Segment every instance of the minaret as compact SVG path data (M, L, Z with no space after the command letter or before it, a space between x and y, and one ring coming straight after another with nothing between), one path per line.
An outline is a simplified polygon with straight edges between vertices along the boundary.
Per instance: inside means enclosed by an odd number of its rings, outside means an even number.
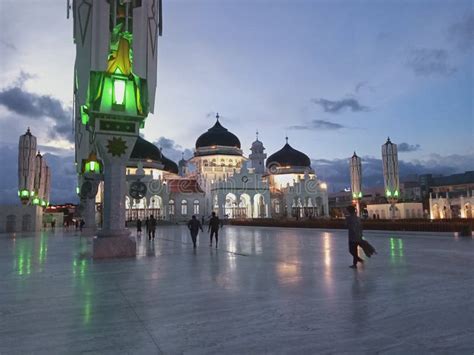
M265 149L262 142L258 140L258 136L259 134L257 130L256 135L256 141L253 142L251 147L250 149L252 153L248 156L251 161L251 166L257 174L263 174L265 171L265 166L264 162L267 157L267 156L264 152Z
M188 164L186 160L184 158L184 153L182 153L182 158L178 163L178 172L179 176L184 177L188 174Z
M361 159L357 155L355 151L349 162L350 164L351 187L352 199L356 206L358 215L360 215L360 201L362 198L362 185L361 187L362 174Z
M36 137L32 135L28 127L26 134L20 136L19 140L18 163L18 194L23 204L28 204L31 198L34 194L35 170L36 165L35 160L37 144Z
M391 142L389 136L387 140L382 147L382 156L383 170L385 190L385 195L389 203L391 204L390 209L391 219L396 218L396 209L395 205L398 199L400 194L399 185L399 175L398 156L397 145Z
M385 191L385 196L390 200L397 200L400 192L399 187L399 177L398 156L397 145L391 142L389 137L386 142L382 147L382 156L383 168Z
M357 155L355 151L350 160L350 165L351 187L351 191L353 200L356 200L362 198L362 186L361 182L362 178L362 174L361 159Z

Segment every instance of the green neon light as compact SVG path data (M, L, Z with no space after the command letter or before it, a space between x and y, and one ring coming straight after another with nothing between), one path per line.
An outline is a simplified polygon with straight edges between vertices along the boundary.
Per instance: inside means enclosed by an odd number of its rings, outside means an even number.
M46 201L42 200L41 201L41 206L44 206L42 207L46 206Z
M124 105L125 93L126 81L122 79L115 78L113 82L114 90L114 104L120 105Z
M386 191L386 196L389 197L393 196L392 195L391 191L389 190Z
M363 197L362 192L359 192L359 196L357 197L362 198Z
M33 191L30 191L30 196L34 196L35 195L35 191L31 190Z
M18 189L18 197L20 197L20 191Z
M90 172L95 173L100 171L100 163L96 161L90 161L85 164L85 172Z
M40 199L37 197L33 199L32 203L35 205L41 204L40 203Z
M397 197L399 196L399 194L398 190L395 190L394 196Z
M357 198L357 194L355 193L353 193L353 197L354 199Z
M23 190L20 192L20 196L23 197L29 197L29 191L27 190Z
M89 116L87 112L87 107L83 105L80 109L81 115L81 120L82 124L86 125L89 121Z
M78 194L79 196L80 192L80 188L78 187L76 187L76 194Z

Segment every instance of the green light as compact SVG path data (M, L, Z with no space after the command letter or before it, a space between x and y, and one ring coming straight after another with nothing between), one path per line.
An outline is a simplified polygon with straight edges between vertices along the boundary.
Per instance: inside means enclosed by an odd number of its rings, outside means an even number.
M362 198L363 197L362 192L359 192L359 196L357 197Z
M76 194L78 194L79 196L80 192L80 188L78 187L76 187Z
M398 197L399 193L398 190L395 190L394 196L397 197Z
M81 110L80 108L81 114L81 120L82 124L86 125L89 121L89 116L87 112L86 113L87 107L85 106L81 106Z
M391 197L392 195L392 194L389 189L388 191L387 189L386 194L387 197Z
M18 195L20 198L20 191L18 191Z
M354 199L357 198L357 194L355 193L353 193L353 197Z
M41 206L44 206L42 207L46 206L46 202L43 200L41 200Z
M120 105L124 105L125 91L126 81L121 79L115 78L113 82L114 90L114 104Z
M88 164L90 164L90 171L95 171L95 168L96 162L92 161Z
M32 202L34 205L38 205L40 203L40 199L36 197L37 198L34 198Z
M30 196L34 196L35 195L35 191L31 190L33 191L30 191Z
M29 191L27 190L22 190L20 194L22 198L23 197L29 197Z

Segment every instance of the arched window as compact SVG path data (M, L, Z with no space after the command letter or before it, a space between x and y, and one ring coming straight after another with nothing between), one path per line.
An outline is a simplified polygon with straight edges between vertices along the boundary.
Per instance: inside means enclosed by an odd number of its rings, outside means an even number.
M280 202L277 200L275 200L274 203L274 210L276 214L280 214Z
M188 205L187 200L182 200L181 203L181 215L187 215L188 213Z
M169 203L169 215L174 215L175 213L175 204L174 200L170 200Z
M193 205L193 214L198 215L200 213L199 208L200 210L199 206L200 208L199 200L194 200Z

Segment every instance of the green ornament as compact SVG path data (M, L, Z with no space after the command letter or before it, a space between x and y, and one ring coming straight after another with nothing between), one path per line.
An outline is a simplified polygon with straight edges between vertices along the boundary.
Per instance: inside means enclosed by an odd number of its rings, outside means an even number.
M124 154L127 148L126 142L121 138L120 137L118 138L114 137L110 140L108 140L108 146L107 144L108 153L113 155L111 156L115 157L119 157Z

